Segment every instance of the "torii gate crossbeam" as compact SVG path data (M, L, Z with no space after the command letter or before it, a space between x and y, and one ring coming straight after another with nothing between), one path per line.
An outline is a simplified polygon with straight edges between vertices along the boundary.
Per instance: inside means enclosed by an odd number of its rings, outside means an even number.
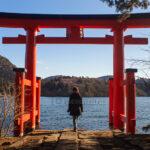
M107 35L104 37L100 37L96 38L92 37L93 38L88 37L84 38L77 38L73 39L64 37L46 37L43 35L39 35L37 36L36 37L36 44L114 44L114 37L109 35ZM146 38L135 38L131 36L133 35L126 35L128 36L124 36L124 43L130 45L136 44L143 45L148 44L148 39ZM5 44L26 44L26 36L22 35L17 36L19 37L4 37L2 43Z

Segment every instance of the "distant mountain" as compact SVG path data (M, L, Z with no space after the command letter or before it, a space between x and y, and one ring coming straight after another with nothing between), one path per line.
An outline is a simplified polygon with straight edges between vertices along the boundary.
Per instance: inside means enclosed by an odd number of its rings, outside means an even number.
M47 82L55 79L60 77L64 77L61 75L58 75L54 76L46 77L43 81L43 82Z
M58 75L60 76L54 76L46 78L42 80L42 96L68 96L71 92L73 86L78 86L80 90L82 96L108 96L108 81L111 76L109 75L96 78L77 77L64 76ZM136 90L137 96L150 96L150 79L147 79L141 78L136 80Z
M136 89L137 95L142 96L150 96L150 79L144 78L140 78L136 80Z
M13 71L13 68L16 66L14 65L6 58L0 55L0 94L4 91L6 92L7 91L8 93L9 89L8 87L11 87L9 86L13 81L14 83L15 75Z
M81 94L81 95L86 96L107 96L108 94L108 82L104 80L100 80L97 78L91 78L79 77L61 76L57 76L54 78L55 77L49 78L51 77L42 80L42 96L67 96L71 93L73 85L74 86L78 86L80 90Z
M111 76L104 76L97 78L78 77L72 76L73 77L67 76L58 75L56 76L51 76L44 79L42 79L42 96L68 96L71 92L73 86L78 86L83 97L84 96L108 96L108 81ZM0 92L1 94L2 84L3 83L10 83L14 82L15 75L12 68L17 67L11 63L8 59L0 55ZM136 85L137 89L136 91L138 96L150 96L150 79L142 78L140 78L136 80Z
M99 77L96 79L108 81L110 79L108 78L114 77L112 75L109 75L105 76Z
M14 79L14 75L15 75L13 71L13 69L15 66L15 65L11 63L8 59L0 55L0 80L2 81L3 80L5 82L12 82Z

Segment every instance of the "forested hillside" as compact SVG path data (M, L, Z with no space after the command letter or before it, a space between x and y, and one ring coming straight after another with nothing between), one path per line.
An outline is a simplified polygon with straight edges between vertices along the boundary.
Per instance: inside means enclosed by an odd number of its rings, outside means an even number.
M14 82L14 79L15 75L13 71L13 68L16 66L14 65L6 58L0 55L0 95L6 90L7 90L9 85Z
M110 76L105 76L97 78L91 78L79 77L61 76L52 76L54 77L49 77L42 80L42 96L68 96L71 92L73 86L78 86L80 90L82 96L108 96L108 80ZM150 96L150 79L145 79L141 78L136 80L137 90L137 96Z
M73 86L78 86L80 90L81 94L81 95L86 96L107 96L108 94L108 87L107 80L101 80L97 78L90 78L78 77L60 76L56 76L55 78L53 77L52 79L50 78L47 79L47 78L42 81L42 95L45 96L68 96L71 92Z
M6 81L10 81L14 80L14 75L13 68L16 66L14 65L6 58L0 55L0 79Z
M80 77L60 76L62 75L58 76L51 76L42 80L42 96L68 96L71 92L73 86L78 86L80 90L82 96L108 96L108 80L110 76L105 76L97 78ZM13 69L15 66L6 58L0 55L0 93L2 92L3 84L4 83L8 83L4 85L6 85L9 83L15 82L14 81L14 79L15 75L13 71ZM140 96L150 96L150 79L145 79L141 78L136 80L137 90L137 95Z

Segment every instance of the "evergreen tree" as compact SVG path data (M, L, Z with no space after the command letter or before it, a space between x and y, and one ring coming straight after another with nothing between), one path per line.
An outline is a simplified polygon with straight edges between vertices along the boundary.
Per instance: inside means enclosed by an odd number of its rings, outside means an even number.
M150 4L149 0L100 0L108 4L108 6L113 7L111 6L115 6L116 7L116 11L118 12L125 13L130 12L135 8L147 9Z
M148 9L149 5L150 5L150 1L148 0L100 0L105 3L110 7L114 7L113 6L116 8L116 12L121 13L120 17L120 21L127 19L130 15L130 12L132 12L134 8L147 9Z

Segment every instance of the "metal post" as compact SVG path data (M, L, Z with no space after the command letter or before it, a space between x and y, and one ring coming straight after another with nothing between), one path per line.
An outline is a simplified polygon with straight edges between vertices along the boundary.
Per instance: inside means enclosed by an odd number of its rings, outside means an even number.
M125 100L126 106L125 104L126 108L125 107L126 111L126 119L127 117L126 122L127 120L126 125L126 133L128 133L135 134L136 124L136 107L135 103L136 95L136 91L135 76L135 72L137 72L137 69L126 69L126 102Z
M123 32L123 28L121 26L117 26L114 30L114 63L114 92L113 96L114 104L114 128L117 129L123 129L123 122L121 121L120 114L123 114L124 112L124 91L123 87L124 73L124 43Z

